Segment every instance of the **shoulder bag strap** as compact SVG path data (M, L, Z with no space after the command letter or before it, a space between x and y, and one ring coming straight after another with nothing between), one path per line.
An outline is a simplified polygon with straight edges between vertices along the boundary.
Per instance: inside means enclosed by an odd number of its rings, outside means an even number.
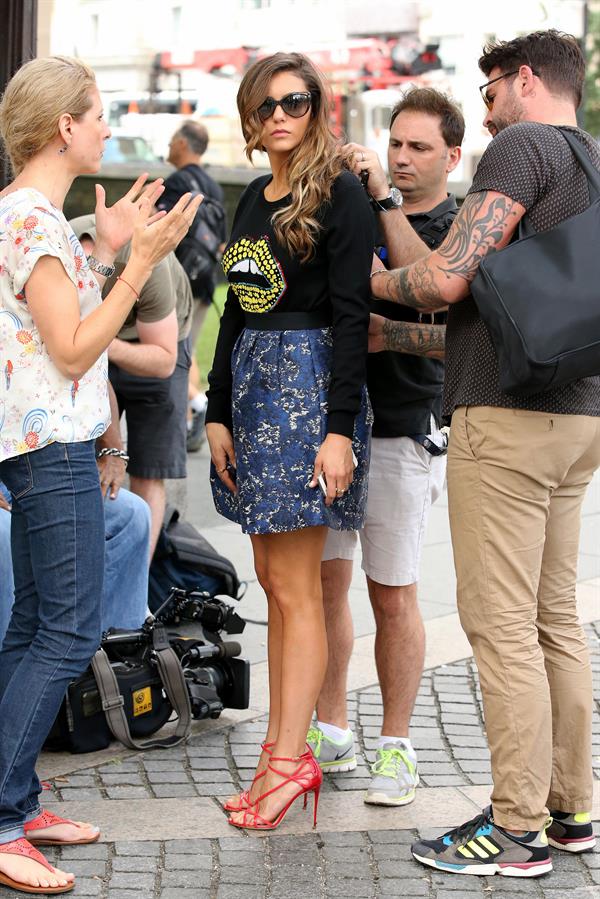
M191 709L185 679L178 658L167 642L167 646L157 649L157 664L162 683L173 708L179 717L175 731L167 737L140 741L133 738L123 709L124 703L113 669L105 651L101 648L96 652L91 664L102 702L102 706L109 727L114 737L129 748L140 750L159 748L168 748L178 745L187 737L191 726Z
M590 201L593 202L600 197L600 172L594 166L586 149L580 141L566 128L559 126L549 126L556 129L562 136L568 144L576 159L587 178L590 192ZM526 213L520 221L515 239L523 239L535 235L537 232L531 223L529 215Z
M586 175L590 188L590 198L592 202L600 197L600 171L594 167L588 152L581 142L568 130L564 128L556 126L558 130L569 145L580 166Z
M190 168L181 168L178 173L183 176L187 183L190 189L194 193L203 193L201 185L199 181L189 169Z

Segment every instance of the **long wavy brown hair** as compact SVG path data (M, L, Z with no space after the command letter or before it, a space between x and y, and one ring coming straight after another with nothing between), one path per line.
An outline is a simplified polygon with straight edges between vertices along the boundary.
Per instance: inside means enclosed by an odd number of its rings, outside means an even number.
M237 102L243 133L246 143L245 152L251 162L253 151L262 149L261 137L264 126L258 115L258 109L269 94L269 85L273 76L284 71L289 71L303 80L312 97L309 125L301 143L291 152L286 164L291 196L290 204L274 213L271 219L277 239L293 255L298 255L303 263L313 256L321 227L319 211L330 199L333 183L344 167L340 146L331 130L329 122L330 98L323 77L307 57L298 53L277 53L255 62L245 74L237 94Z

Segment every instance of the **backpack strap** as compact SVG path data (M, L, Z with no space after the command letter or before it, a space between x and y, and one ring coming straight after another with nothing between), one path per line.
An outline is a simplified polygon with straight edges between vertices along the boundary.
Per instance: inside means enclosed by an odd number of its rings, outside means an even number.
M415 230L418 235L431 249L435 249L442 243L446 236L458 213L459 209L449 209L436 218L427 220L420 228Z

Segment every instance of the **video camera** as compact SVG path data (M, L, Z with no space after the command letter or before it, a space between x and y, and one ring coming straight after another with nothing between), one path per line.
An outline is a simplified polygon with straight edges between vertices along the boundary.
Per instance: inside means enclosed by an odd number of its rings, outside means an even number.
M171 588L166 599L154 615L149 615L141 628L134 630L110 629L102 635L101 652L109 677L101 684L96 666L69 685L65 699L45 745L48 750L68 750L75 753L105 749L115 736L127 744L149 737L165 725L175 710L180 717L189 697L189 712L194 719L218 718L224 708L246 709L249 703L250 665L248 660L239 657L242 651L239 642L221 640L221 630L231 635L243 632L246 624L231 606L207 593ZM166 688L165 673L158 655L164 649L170 649L171 681L183 681L186 690L180 691L180 708L174 708L173 693ZM200 624L205 640L167 632L163 619L178 623L187 620ZM115 730L110 714L116 705L123 722L123 733ZM107 685L113 684L113 695L107 697ZM153 745L160 746L162 741L156 740Z
M249 704L250 665L246 659L238 658L242 651L239 642L221 640L220 631L236 635L243 632L246 624L230 605L203 592L172 588L162 606L136 631L111 629L103 635L102 647L112 662L137 667L154 665L153 635L157 626L161 626L164 619L177 624L183 621L194 621L200 624L207 642L195 638L168 633L168 640L179 660L185 679L194 719L218 718L224 708L246 709Z

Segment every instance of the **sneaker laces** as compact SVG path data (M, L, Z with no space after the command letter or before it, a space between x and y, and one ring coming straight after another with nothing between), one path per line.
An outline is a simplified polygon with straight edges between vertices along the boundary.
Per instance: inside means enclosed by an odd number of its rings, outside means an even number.
M311 726L309 729L306 742L311 745L314 757L318 758L320 754L320 750L324 734L318 727Z
M491 816L487 807L481 814L466 822L458 827L451 830L444 834L441 838L447 837L451 838L454 842L465 844L469 842L475 835L479 829L491 823Z
M408 757L406 751L396 747L389 749L380 748L378 751L379 758L376 759L371 768L373 774L397 778L400 767L402 764L410 774L414 773L415 767Z

